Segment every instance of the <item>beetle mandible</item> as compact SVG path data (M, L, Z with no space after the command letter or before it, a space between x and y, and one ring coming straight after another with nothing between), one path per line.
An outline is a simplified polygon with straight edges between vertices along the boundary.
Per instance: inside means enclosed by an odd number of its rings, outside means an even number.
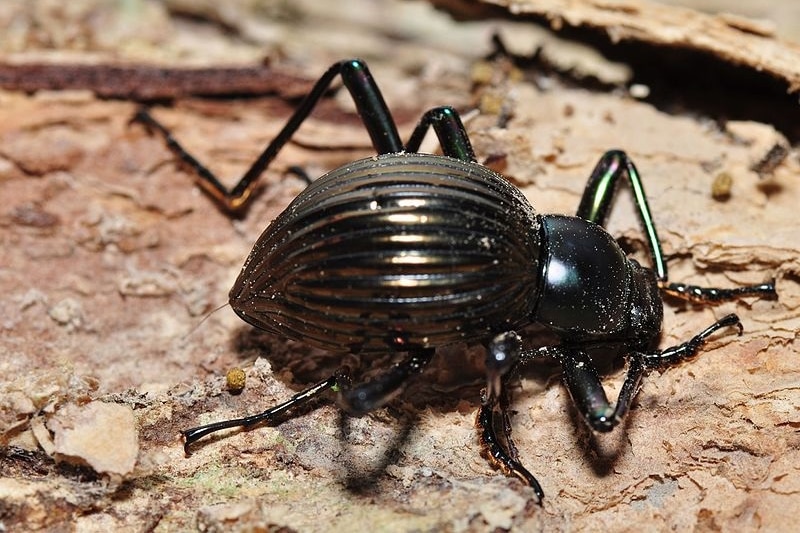
M522 193L502 176L478 164L460 117L452 107L436 107L425 113L407 143L402 143L390 111L364 61L343 60L330 67L240 181L230 190L192 156L143 108L134 118L164 136L170 150L195 171L203 188L233 212L245 204L257 180L339 75L352 97L378 156L349 163L315 180L269 225L257 241L229 295L231 308L253 326L333 352L353 352L365 358L393 351L407 354L403 360L369 382L353 385L346 368L263 413L184 430L185 450L204 436L222 429L260 425L332 388L340 406L353 416L377 409L398 394L409 377L422 371L439 346L459 342L486 344L487 383L476 419L483 451L493 465L531 486L541 503L544 493L537 479L521 464L509 431L507 384L517 366L540 355L555 358L563 367L563 380L579 410L593 431L610 432L626 414L647 370L671 366L695 355L711 333L728 326L742 327L736 314L727 315L682 344L661 350L654 348L661 330L663 311L661 292L696 302L711 302L746 296L775 296L774 282L731 289L705 288L668 281L667 267L639 173L628 155L615 149L602 156L587 184L575 216L537 214ZM650 269L627 257L603 227L620 178L627 177L654 265ZM598 348L611 349L627 357L628 368L615 405L609 402L590 355ZM561 342L526 351L516 331L532 323L544 324ZM416 153L431 127L439 139L444 156Z

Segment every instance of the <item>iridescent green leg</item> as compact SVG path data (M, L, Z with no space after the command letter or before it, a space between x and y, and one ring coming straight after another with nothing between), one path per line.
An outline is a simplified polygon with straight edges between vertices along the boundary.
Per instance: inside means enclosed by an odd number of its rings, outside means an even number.
M619 179L625 175L632 191L638 215L644 229L653 264L653 269L662 291L672 296L695 302L715 302L735 299L744 296L755 296L776 297L774 282L765 283L731 289L708 288L668 281L668 270L660 242L644 189L641 177L635 165L625 152L618 150L611 150L604 154L593 171L586 186L576 215L600 225L606 224L610 207L618 186Z
M433 128L440 142L444 154L463 161L476 162L474 152L463 124L456 110L448 106L432 108L424 114L411 136L405 148L409 152L417 152L429 128Z

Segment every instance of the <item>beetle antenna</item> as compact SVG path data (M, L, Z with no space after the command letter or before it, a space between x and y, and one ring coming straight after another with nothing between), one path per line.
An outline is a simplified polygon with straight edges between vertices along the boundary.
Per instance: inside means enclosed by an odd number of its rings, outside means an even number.
M183 336L182 340L186 340L198 330L211 316L219 311L224 308L230 306L230 302L226 302L226 303L219 306L206 313L204 317L190 330Z

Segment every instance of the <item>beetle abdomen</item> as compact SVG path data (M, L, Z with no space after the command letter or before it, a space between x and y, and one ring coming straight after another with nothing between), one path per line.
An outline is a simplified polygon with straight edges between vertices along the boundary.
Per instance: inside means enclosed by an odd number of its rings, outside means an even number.
M359 160L324 175L302 192L259 238L230 294L231 307L248 323L327 350L371 352L437 346L462 340L473 341L529 321L538 296L540 228L532 207L519 190L497 174L479 165L441 156L400 153Z

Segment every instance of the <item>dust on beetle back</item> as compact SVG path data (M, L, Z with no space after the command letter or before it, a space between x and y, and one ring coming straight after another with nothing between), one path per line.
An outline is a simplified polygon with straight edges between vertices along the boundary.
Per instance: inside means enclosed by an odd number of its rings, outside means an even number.
M459 341L475 341L529 322L536 303L539 274L540 225L531 206L518 189L497 174L477 164L442 156L400 153L360 160L339 168L316 180L281 213L258 239L230 293L230 305L241 318L257 327L334 352L383 352L438 346Z

